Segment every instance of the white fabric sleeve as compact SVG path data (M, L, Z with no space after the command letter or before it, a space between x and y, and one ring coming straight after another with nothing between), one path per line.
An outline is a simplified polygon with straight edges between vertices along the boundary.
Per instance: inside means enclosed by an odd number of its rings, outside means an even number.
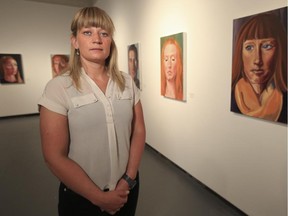
M66 93L65 88L66 88L61 79L56 77L48 82L40 99L38 103L39 106L43 106L52 111L63 115L67 116L68 109L68 105Z

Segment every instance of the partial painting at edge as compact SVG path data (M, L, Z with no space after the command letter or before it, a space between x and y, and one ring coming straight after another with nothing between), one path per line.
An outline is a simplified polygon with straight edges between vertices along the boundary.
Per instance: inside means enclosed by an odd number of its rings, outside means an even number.
M20 84L24 83L24 79L22 63L22 58L20 54L0 54L0 84Z
M161 45L161 64L160 62L161 68L161 95L167 98L183 101L185 100L184 95L184 65L183 48L184 44L183 37L183 33L180 33L172 35L161 37L160 41Z
M270 121L287 124L287 7L278 9L250 16L233 20L233 50L232 73L231 104L231 111L245 115Z
M51 57L52 76L52 77L56 77L57 76L63 72L68 68L69 59L69 55L59 54L52 54Z

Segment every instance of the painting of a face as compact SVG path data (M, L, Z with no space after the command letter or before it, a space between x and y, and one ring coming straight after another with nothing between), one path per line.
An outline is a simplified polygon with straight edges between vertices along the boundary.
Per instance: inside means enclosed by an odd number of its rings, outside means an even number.
M164 58L165 74L166 78L168 81L172 81L175 80L176 75L177 71L177 67L176 69L177 63L176 55L177 53L176 46L173 44L168 44L165 49L164 52Z
M16 75L18 71L18 65L16 61L17 60L15 60L11 58L12 59L8 59L5 63L3 67L5 75L8 76Z
M56 74L59 74L60 73L62 68L66 67L66 62L63 61L61 57L62 56L55 56L57 57L53 58L53 63L52 61L54 72L55 70Z
M287 7L283 7L278 9L264 12L240 18L234 19L233 24L232 74L231 85L231 96L230 111L245 115L251 117L259 118L275 122L279 122L287 124L287 38Z
M176 34L170 35L160 38L160 46L161 50L160 55L161 59L160 63L161 65L161 69L160 73L161 77L161 93L164 97L178 100L183 101L185 100L184 93L184 77L183 64L184 56L183 58L184 40L184 33L180 33Z
M276 43L275 39L271 38L267 38L263 39L259 39L247 40L243 43L242 52L242 56L244 67L244 72L246 76L251 84L264 84L270 79L274 72L274 60L276 48Z
M140 90L142 89L141 74L140 67L139 48L139 43L134 43L136 44L132 44L128 45L127 53L128 65L128 72L133 79L135 84Z
M51 55L51 59L52 73L53 77L60 75L62 72L66 71L69 65L68 66L69 60L69 55L59 54L54 54L56 55Z
M128 66L129 72L133 79L134 79L135 75L136 75L138 66L136 54L134 51L135 50L130 50L128 53Z
M0 83L3 84L11 84L24 83L23 69L22 66L22 59L20 54L16 54L2 53L0 55Z

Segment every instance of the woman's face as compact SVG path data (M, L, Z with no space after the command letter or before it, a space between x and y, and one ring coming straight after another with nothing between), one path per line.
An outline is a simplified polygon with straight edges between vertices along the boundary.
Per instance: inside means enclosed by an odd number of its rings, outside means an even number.
M15 76L17 74L18 70L18 66L16 60L12 59L7 59L3 66L5 76Z
M173 44L169 44L165 47L164 52L164 57L163 62L164 60L164 65L166 80L170 81L174 81L176 77L177 71L177 67L176 69L177 64L177 60L176 56L177 52L176 46Z
M75 48L80 50L80 53L81 57L89 61L98 63L105 64L105 60L109 57L110 53L110 48L112 40L112 38L107 31L101 28L91 27L86 28L84 27L78 31L76 38L72 38L72 42Z
M244 67L244 72L251 84L266 84L269 79L270 79L274 72L274 60L276 48L276 42L274 38L267 38L265 39L260 39L246 40L243 44L242 51L242 56Z

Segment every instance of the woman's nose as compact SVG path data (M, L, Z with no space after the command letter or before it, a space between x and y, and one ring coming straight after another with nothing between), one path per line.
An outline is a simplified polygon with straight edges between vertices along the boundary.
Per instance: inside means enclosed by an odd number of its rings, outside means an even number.
M102 42L100 35L97 33L96 32L93 36L92 41L93 39L93 43L101 44Z
M170 68L172 64L171 65L171 60L168 60L167 63L168 67Z
M263 64L262 57L262 52L260 47L257 47L256 51L255 49L254 58L254 64L258 66L261 66Z

